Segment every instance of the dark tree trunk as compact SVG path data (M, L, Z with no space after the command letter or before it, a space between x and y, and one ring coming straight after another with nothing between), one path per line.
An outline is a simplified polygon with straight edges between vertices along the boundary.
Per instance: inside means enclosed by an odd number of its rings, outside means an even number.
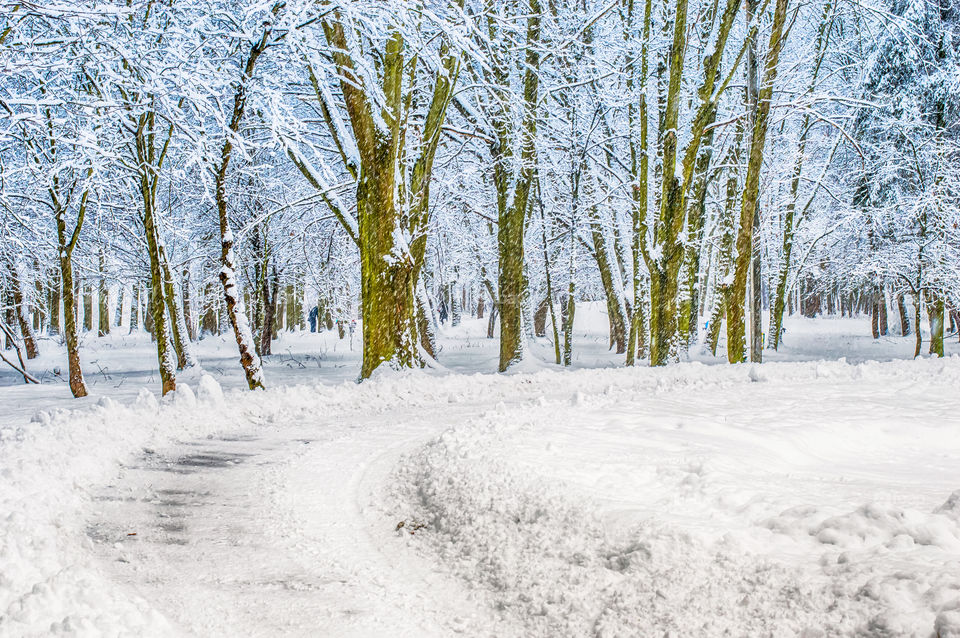
M546 322L549 310L549 300L545 297L538 306L533 318L534 332L537 337L542 337L546 336Z
M879 324L880 334L885 337L888 333L888 324L887 305L885 291L881 288L878 293L879 315Z

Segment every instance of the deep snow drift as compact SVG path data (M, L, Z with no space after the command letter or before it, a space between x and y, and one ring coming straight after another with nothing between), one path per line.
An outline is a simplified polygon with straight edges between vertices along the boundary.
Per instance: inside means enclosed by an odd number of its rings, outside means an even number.
M909 361L913 341L893 336L873 343L863 320L799 320L788 325L786 348L772 364L732 366L685 363L658 370L612 368L600 321L578 328L578 371L545 370L513 375L471 374L492 367L496 350L475 321L441 335L443 371L390 376L356 386L357 352L330 335L285 335L267 365L268 393L246 393L228 340L201 342L203 369L185 375L181 392L157 401L149 341L137 336L86 341L86 355L102 368L90 400L69 401L63 384L0 389L0 635L169 635L488 636L785 635L960 636L960 359ZM51 369L59 356L50 342L40 365Z

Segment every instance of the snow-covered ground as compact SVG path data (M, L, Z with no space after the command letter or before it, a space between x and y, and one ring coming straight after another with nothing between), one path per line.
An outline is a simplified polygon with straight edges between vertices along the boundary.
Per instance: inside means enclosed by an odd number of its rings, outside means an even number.
M762 365L712 365L709 356L663 369L623 369L606 349L605 317L579 309L574 371L539 363L518 374L495 375L496 342L484 338L485 322L472 320L440 334L442 370L383 377L356 385L359 351L331 334L284 334L266 365L268 392L246 393L230 337L205 339L198 348L204 370L182 375L180 392L158 401L155 351L144 334L84 339L84 363L93 396L75 401L54 374L63 355L51 340L32 368L49 383L23 387L5 370L0 378L0 635L391 636L960 636L960 344L951 339L948 358L912 360L913 338L870 339L867 319L791 319L782 351ZM551 358L550 343L532 344L537 361Z

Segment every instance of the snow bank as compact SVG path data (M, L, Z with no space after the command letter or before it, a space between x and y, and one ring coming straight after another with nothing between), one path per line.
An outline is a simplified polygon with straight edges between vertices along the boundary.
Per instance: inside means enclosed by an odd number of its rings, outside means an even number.
M638 456L623 431L609 438L620 445L595 452L613 469L633 464L653 486L637 485L639 496L621 492L627 479L613 479L611 488L593 467L578 469L588 476L580 488L556 477L578 475L568 466L590 456L581 450L598 444L608 414L629 413L637 403L663 401L666 408L687 400L686 419L708 416L711 399L749 391L748 385L761 382L810 394L800 398L840 404L847 387L886 396L904 386L938 397L927 405L926 414L956 414L956 400L943 402L943 391L960 383L958 359L851 365L843 361L716 368L690 365L657 370L602 371L554 377L551 391L567 397L508 408L501 405L469 424L454 426L405 458L396 471L387 500L388 515L424 526L413 534L397 531L406 542L475 587L478 594L510 618L526 625L526 636L834 635L921 636L960 634L960 491L930 511L860 500L861 505L836 514L842 502L804 502L804 496L781 493L769 503L755 493L756 484L721 483L751 428L736 423L737 415L716 415L727 423L722 430L674 424L669 408L649 432L680 429L678 437L703 438L706 434L731 448L701 458L674 457L657 449ZM844 453L858 443L862 452L893 455L917 434L890 434L878 413L875 431L866 430L853 412L830 422L771 424L754 438L775 441L784 439L783 463L774 470L790 474L837 446ZM667 506L703 508L682 513L696 523L685 526L675 513L625 515L619 502L655 498ZM955 453L959 434L950 420L939 422L941 438L930 437L929 446ZM763 413L770 405L744 406L744 412ZM718 539L695 528L719 528ZM757 515L772 507L781 513L770 518ZM564 430L557 424L569 418L573 427ZM756 459L760 464L782 463L779 459ZM857 486L853 498L870 498Z
M94 405L74 410L39 411L29 425L0 430L0 566L0 634L14 636L61 634L88 636L111 635L127 632L142 635L170 636L172 628L141 598L106 580L88 559L90 542L74 514L88 497L87 488L116 474L120 461L139 451L178 436L199 436L224 425L211 401L198 404L190 388L182 382L178 390L160 404L151 392L143 390L134 405L123 406L104 396ZM217 382L206 376L199 383L210 392Z

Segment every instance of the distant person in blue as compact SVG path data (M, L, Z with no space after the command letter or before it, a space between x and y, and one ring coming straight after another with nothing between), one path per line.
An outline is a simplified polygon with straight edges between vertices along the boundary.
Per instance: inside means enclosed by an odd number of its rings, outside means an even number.
M445 323L448 317L448 312L447 307L445 301L441 300L439 306L439 316L441 324Z
M308 317L311 332L317 332L318 308L317 306L313 306L310 311Z

